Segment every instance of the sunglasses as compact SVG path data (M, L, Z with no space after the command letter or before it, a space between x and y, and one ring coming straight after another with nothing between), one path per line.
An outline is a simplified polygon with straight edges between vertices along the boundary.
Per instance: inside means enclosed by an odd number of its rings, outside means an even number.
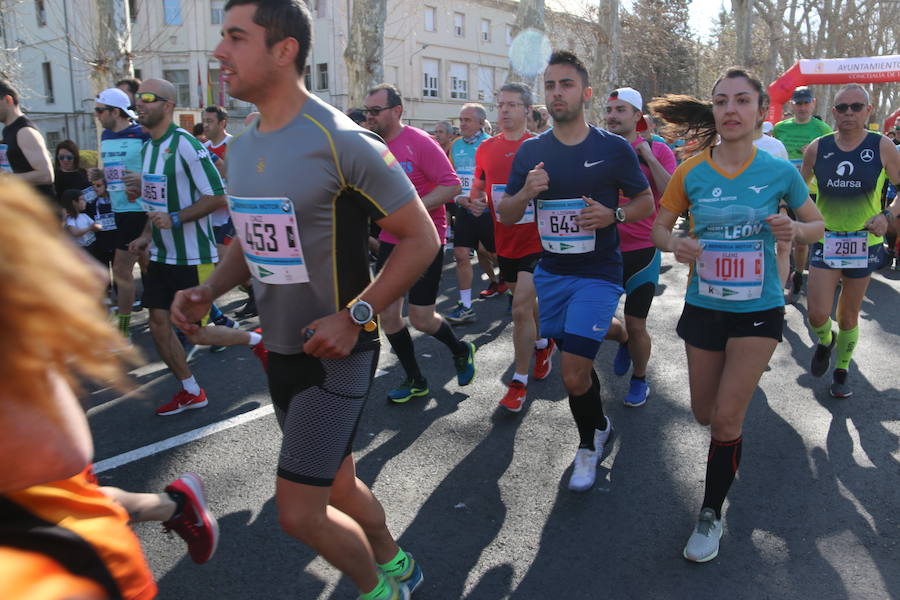
M169 99L150 92L146 92L142 93L138 93L135 98L138 99L143 103L152 103L160 101L165 102L171 102Z
M59 154L58 157L59 160L74 160L74 156L70 154Z
M382 107L363 108L361 111L364 115L370 115L377 116L381 112L393 108L399 105L390 105L392 106Z
M866 105L860 102L856 102L854 103L842 103L834 105L835 110L840 113L846 113L849 108L856 113L860 112L864 109Z

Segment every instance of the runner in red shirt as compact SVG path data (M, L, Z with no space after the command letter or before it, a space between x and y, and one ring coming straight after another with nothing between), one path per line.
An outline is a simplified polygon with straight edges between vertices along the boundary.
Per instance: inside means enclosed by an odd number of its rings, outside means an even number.
M502 198L516 152L523 141L533 136L526 131L526 116L532 105L532 94L528 86L518 83L510 83L502 86L498 100L500 134L483 142L477 151L475 176L466 208L477 216L487 208L491 211L494 224L495 242L501 274L513 292L512 312L514 331L515 372L506 394L500 402L502 407L512 412L520 412L525 398L531 354L535 353L534 378L544 379L550 372L550 358L554 348L553 342L538 337L536 295L532 273L543 251L534 220L533 208L528 209L518 224L507 226L501 223L494 203Z

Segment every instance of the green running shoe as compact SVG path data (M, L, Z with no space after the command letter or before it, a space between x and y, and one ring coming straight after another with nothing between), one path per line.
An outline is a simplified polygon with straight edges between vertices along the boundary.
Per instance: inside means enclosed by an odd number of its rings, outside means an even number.
M388 392L388 399L392 402L400 404L408 402L411 398L425 396L430 393L427 383L424 379L417 381L407 378L396 388Z
M476 348L472 342L463 342L467 347L467 352L453 358L458 380L458 385L463 386L468 385L473 379L476 373L475 363L474 359Z

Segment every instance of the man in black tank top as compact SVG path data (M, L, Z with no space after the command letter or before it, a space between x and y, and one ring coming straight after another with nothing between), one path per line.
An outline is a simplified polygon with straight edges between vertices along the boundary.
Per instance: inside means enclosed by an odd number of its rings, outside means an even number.
M7 80L0 78L0 122L4 124L2 140L0 147L0 172L11 172L16 174L22 179L30 183L40 192L49 199L54 199L53 172L50 157L43 138L32 122L25 117L19 105L19 95Z

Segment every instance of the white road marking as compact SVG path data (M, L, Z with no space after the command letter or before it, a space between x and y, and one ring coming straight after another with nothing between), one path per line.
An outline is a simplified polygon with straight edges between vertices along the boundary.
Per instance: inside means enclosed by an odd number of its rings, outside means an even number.
M274 413L274 407L271 403L242 414L153 443L100 461L94 464L93 469L95 473L99 474L180 446L269 415ZM378 369L375 374L376 378L384 375L388 372Z
M94 472L98 474L165 451L243 424L274 413L274 406L269 404L225 420L174 436L170 438L105 459L94 464Z

